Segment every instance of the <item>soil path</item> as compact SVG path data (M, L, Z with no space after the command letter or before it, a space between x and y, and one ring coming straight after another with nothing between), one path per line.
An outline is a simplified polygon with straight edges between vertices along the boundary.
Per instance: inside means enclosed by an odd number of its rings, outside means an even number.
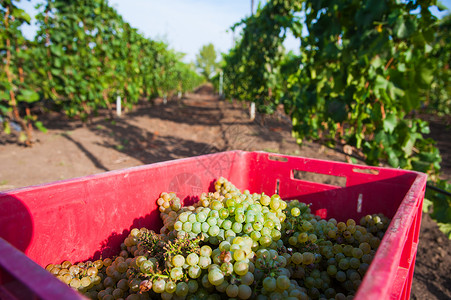
M192 94L188 94L183 100L171 101L165 105L157 100L155 105L145 104L140 105L134 110L112 121L102 116L95 118L89 126L77 121L69 121L59 115L50 116L45 122L45 126L49 129L47 133L35 133L38 141L32 148L24 148L16 145L5 136L0 133L0 191L26 186L38 184L162 161L235 149L252 151L257 150L339 161L347 161L346 155L329 149L314 143L305 143L301 149L291 136L290 122L282 113L265 118L263 126L259 120L251 122L241 103L232 103L218 100L209 87L204 87ZM451 243L428 217L423 217L415 271L412 287L412 299L451 299ZM313 177L316 182L322 179Z
M282 114L265 120L265 126L261 126L259 122L251 122L240 102L233 104L227 101L218 101L217 96L203 91L195 94L190 94L181 101L171 101L164 105L157 100L156 105L145 104L117 119L109 121L104 117L96 117L90 125L84 125L78 121L67 121L59 115L52 116L44 122L48 129L48 133L34 132L38 141L32 148L24 148L9 142L4 136L0 135L0 160L2 164L0 171L0 190L4 190L92 174L150 163L235 149L265 151L345 161L344 155L312 143L307 144L300 149L290 134L290 122Z

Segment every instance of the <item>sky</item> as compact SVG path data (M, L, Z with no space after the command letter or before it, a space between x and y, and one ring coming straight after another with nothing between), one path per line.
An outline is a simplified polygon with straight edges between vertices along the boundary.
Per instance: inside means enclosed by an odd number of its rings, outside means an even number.
M192 62L202 46L213 43L218 52L227 52L233 45L234 34L228 28L251 14L250 0L136 0L109 0L110 5L116 9L122 17L146 37L167 42L172 49L187 54L183 61ZM29 1L21 1L19 6L27 11L32 16L36 15L35 4L44 2L40 0L33 0ZM35 26L25 26L23 30L26 38L32 38L36 30ZM256 10L257 0L255 6Z
M109 0L110 5L114 7L124 18L128 22L145 36L152 39L162 40L168 43L169 47L179 52L186 53L184 62L193 62L197 54L202 46L212 42L218 52L227 52L233 45L233 41L239 34L233 34L229 27L251 14L251 0ZM40 0L33 0L29 1L20 1L19 6L25 9L32 17L36 14L35 5L44 1ZM285 43L286 49L299 52L299 41L289 35ZM23 31L26 38L33 38L36 31L36 26L32 25L24 27ZM441 2L451 9L451 0L446 0ZM439 16L446 14L436 10L432 12ZM259 1L255 0L255 9Z
M250 15L250 1L244 0L229 0L225 1L211 0L173 0L169 1L155 0L110 0L111 5L133 26L137 28L147 36L154 39L162 38L163 40L168 42L171 47L176 50L187 54L186 60L190 61L194 60L201 47L210 43L213 43L216 49L224 53L233 46L233 33L229 29L233 24Z

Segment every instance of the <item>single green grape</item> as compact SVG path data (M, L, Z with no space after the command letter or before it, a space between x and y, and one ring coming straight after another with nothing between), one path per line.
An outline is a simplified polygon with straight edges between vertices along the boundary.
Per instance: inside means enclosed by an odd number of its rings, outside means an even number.
M277 286L276 279L272 277L265 277L262 283L263 289L267 292L272 292L276 290Z
M187 264L191 266L196 265L197 265L199 261L199 257L198 254L194 253L190 253L186 258L185 260Z
M229 298L236 298L238 296L239 290L238 286L234 284L230 284L226 289L226 293Z
M176 288L176 283L173 281L170 281L166 282L165 288L165 292L169 293L171 294L175 292Z
M290 210L292 211L290 211L292 216L297 217L301 214L301 212L299 208L297 207L295 207Z
M241 299L249 299L251 297L252 293L252 289L247 285L242 284L238 286L238 298Z
M188 274L190 278L195 279L199 278L202 272L202 268L198 265L193 265L188 268Z
M211 263L211 259L210 257L202 256L202 254L199 258L199 260L198 264L201 269L207 269L208 267Z
M170 276L174 281L178 281L178 280L182 279L183 275L183 269L180 267L174 267L170 272Z
M211 225L213 226L210 226L209 231L208 230L209 235L214 237L218 235L220 231L220 230L219 226L215 225Z
M219 268L215 268L211 271L209 271L208 275L208 279L211 284L215 286L217 286L223 283L224 279L224 276L222 272Z
M234 222L232 226L232 230L236 233L238 234L242 232L243 226L242 224L238 222Z
M188 295L189 291L189 287L187 283L183 282L180 282L176 284L175 294L180 297L184 297Z
M185 263L185 259L182 255L178 254L179 255L175 255L172 259L172 265L176 267L180 267L184 265Z

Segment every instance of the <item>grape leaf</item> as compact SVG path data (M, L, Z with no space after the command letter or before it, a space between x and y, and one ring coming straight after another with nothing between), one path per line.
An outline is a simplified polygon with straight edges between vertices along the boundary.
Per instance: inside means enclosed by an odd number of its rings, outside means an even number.
M45 133L47 132L47 128L45 127L41 121L37 121L35 122L34 123L35 127L42 132Z
M424 198L423 205L422 209L423 213L428 213L433 206L433 201L430 200L426 198Z
M15 8L12 13L13 15L16 19L20 19L24 21L28 24L30 24L31 19L30 15L25 12L25 11L21 9Z
M38 100L39 100L39 94L34 91L30 90L21 90L19 95L17 97L18 100L30 103L34 102Z
M398 122L397 118L395 114L391 114L387 115L383 122L383 127L386 132L392 133L396 126L397 126L397 122Z

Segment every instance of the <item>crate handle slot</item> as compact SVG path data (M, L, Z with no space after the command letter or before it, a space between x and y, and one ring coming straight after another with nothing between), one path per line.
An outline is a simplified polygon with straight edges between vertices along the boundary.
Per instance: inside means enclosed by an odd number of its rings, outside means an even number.
M292 172L292 178L298 180L307 181L317 183L330 185L342 187L346 187L346 183L347 179L346 177L326 174L319 173L306 171L296 170L298 169L293 169Z
M287 162L288 160L289 159L283 156L272 155L268 155L268 159L270 160L283 162Z
M358 197L357 206L357 213L361 213L362 211L362 210L363 194L359 193Z
M353 168L352 171L356 173L360 173L374 175L379 175L380 171L376 169L366 168Z

